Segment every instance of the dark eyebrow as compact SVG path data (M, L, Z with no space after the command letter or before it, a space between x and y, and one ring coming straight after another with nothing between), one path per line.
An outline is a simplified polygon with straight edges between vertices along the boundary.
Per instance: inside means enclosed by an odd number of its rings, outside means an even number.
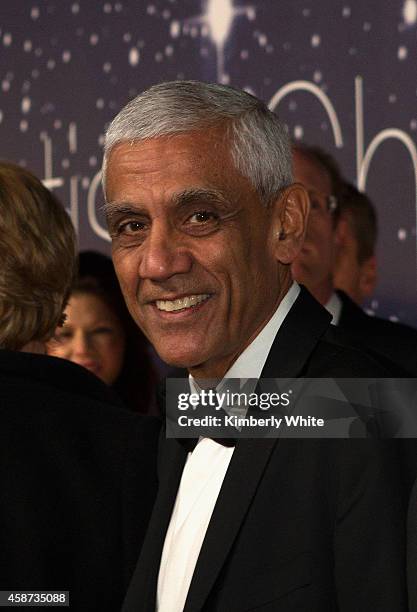
M208 188L190 188L174 194L171 201L171 206L181 208L194 204L215 204L224 206L228 204L228 200L220 190ZM106 202L101 209L109 223L115 217L123 216L148 215L146 208L139 205L129 204L131 203L115 202Z
M127 203L110 202L106 202L101 208L108 222L115 217L120 215L125 216L146 214L146 211L140 207Z
M190 188L192 189L187 189L174 195L173 200L174 205L181 207L197 203L202 203L226 205L228 201L224 194L219 190L208 188Z

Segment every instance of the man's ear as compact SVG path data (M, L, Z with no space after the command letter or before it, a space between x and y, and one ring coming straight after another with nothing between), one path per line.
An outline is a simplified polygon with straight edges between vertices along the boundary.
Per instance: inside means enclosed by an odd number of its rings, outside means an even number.
M371 297L374 292L376 286L377 280L377 263L375 255L367 259L361 266L360 274L359 279L359 290L364 301L367 298Z
M283 264L291 264L298 254L304 241L307 225L307 221L310 208L310 203L307 191L300 183L295 183L285 189L276 200L272 204L273 210L272 237L273 249L276 259Z
M334 234L337 254L342 253L353 240L352 231L349 220L345 215L341 215L337 222Z

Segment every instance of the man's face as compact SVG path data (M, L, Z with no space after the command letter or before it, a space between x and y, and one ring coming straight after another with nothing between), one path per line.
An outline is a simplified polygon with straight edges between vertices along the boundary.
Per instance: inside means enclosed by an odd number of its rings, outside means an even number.
M129 310L163 360L171 364L189 368L198 375L222 376L269 319L280 300L280 267L274 255L271 234L272 230L271 213L262 203L250 183L233 166L223 129L214 129L117 145L110 154L107 177L107 213L114 263Z
M359 261L359 245L356 238L353 224L352 213L348 211L344 211L338 220L337 231L339 245L335 265L333 278L334 286L348 294L354 301L360 305L371 296L375 289L377 277L376 264L376 257L373 255L363 261Z
M297 151L293 151L293 165L294 179L304 185L309 194L311 206L307 226L306 239L299 255L292 264L291 269L295 280L304 284L320 301L325 302L329 299L332 289L332 277L335 254L335 246L336 236L333 217L327 206L327 198L332 194L330 177L322 166L309 157Z

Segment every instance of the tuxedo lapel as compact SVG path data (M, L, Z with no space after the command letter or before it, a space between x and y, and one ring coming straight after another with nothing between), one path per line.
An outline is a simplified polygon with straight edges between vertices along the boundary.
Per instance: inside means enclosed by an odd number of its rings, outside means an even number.
M183 612L197 612L201 610L225 562L253 498L271 453L277 442L277 439L243 439L238 441L227 473L219 495L220 503L216 503L193 576L185 606Z
M174 439L165 439L165 430L163 429L160 442L159 485L158 492L148 529L141 553L127 593L125 599L122 612L154 612L156 603L156 592L160 561L165 538L175 501L187 455L183 447Z
M262 439L242 439L238 441L206 534L193 576L185 606L184 612L197 612L202 609L207 598L211 591L232 547L255 493L271 454L280 440L271 438ZM319 339L326 331L330 325L331 317L302 286L300 294L281 326L268 357L262 373L262 378L294 378L300 375Z

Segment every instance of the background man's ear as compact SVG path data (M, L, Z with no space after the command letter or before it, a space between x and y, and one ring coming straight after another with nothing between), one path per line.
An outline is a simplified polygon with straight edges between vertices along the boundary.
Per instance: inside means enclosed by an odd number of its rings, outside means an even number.
M299 183L296 183L286 188L280 196L272 205L274 207L273 214L273 232L272 236L274 253L277 260L283 264L291 264L298 254L304 241L310 207L310 202L307 192L303 186Z
M342 214L338 220L337 223L334 234L335 238L335 243L337 251L337 254L341 253L352 243L353 239L352 230L350 225L349 220L346 216Z
M376 285L377 281L377 262L375 256L371 256L371 257L361 264L360 276L359 281L359 287L363 300L367 298L371 297L375 290Z

